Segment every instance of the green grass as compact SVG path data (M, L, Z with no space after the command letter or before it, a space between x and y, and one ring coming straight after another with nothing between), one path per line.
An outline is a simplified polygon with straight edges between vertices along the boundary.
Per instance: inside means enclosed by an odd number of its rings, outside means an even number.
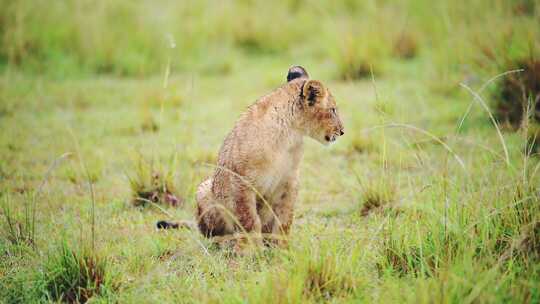
M49 300L75 303L79 302L83 303L86 302L91 298L97 295L104 295L115 291L118 287L113 280L108 262L101 257L89 252L75 252L65 244L57 250L56 256L49 257L49 261L44 266L43 272L37 284L41 284L43 289L41 293L45 295Z
M538 59L540 4L536 1L441 1L434 3L422 0L401 2L343 1L325 3L302 1L178 2L130 1L58 2L26 1L0 1L0 110L0 302L23 303L64 301L138 303L301 303L305 302L430 303L540 303L540 163L537 156L523 153L531 134L538 134L537 123L525 124L516 132L502 126L500 136L484 106L496 105L502 79L496 79L481 92L482 85L528 55ZM329 148L306 139L298 202L288 248L276 248L238 257L228 249L220 249L193 230L155 231L156 220L194 220L196 186L209 175L224 137L246 106L284 82L287 69L296 63L305 66L311 76L327 84L336 98L347 133ZM159 200L171 191L182 203L166 204L143 208L132 206L133 198L149 191L157 192ZM467 88L480 95L476 99Z
M180 198L177 197L176 191L174 185L175 174L172 168L175 168L175 163L174 158L167 166L161 165L157 165L152 161L149 162L141 157L140 156L135 165L135 176L128 176L132 192L132 204L135 206L144 206L150 204L168 204L173 206L177 206L182 203Z

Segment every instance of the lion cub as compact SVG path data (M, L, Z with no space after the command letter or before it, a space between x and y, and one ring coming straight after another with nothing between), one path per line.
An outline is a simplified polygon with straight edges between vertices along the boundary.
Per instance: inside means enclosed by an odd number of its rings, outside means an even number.
M200 232L207 237L231 235L238 233L249 233L260 244L263 235L282 243L290 228L293 220L293 210L298 191L299 164L303 153L303 137L308 136L326 145L333 142L344 133L344 128L338 112L334 98L327 88L319 81L310 79L305 69L296 65L288 70L287 83L252 104L236 123L232 130L225 139L218 156L218 165L213 175L199 185L196 196L197 206L197 221Z

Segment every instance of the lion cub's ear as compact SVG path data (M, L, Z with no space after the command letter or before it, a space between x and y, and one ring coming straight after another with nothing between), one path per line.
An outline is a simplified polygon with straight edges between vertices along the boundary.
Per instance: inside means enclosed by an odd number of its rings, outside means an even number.
M292 80L299 78L309 78L309 76L306 70L301 66L293 66L289 68L287 76L287 82L289 82Z
M310 107L317 103L321 101L325 96L325 89L323 85L320 81L314 80L308 80L304 85L302 90L302 94Z

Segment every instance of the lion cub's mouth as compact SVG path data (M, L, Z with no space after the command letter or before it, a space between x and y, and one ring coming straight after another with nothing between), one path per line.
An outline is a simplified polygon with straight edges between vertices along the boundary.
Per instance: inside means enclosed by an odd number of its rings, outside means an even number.
M325 140L329 143L335 142L338 136L337 134L333 134L331 135L327 135L325 136Z
M325 139L326 143L332 143L336 141L338 137L339 137L345 134L342 128L340 131L339 129L339 133L334 133L329 135L325 135Z

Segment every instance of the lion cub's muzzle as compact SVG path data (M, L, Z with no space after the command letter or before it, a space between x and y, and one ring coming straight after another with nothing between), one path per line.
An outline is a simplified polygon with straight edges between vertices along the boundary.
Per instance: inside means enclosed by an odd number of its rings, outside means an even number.
M331 143L337 140L338 137L344 135L344 128L342 127L331 133L333 134L327 135L325 136L325 140L329 143Z

